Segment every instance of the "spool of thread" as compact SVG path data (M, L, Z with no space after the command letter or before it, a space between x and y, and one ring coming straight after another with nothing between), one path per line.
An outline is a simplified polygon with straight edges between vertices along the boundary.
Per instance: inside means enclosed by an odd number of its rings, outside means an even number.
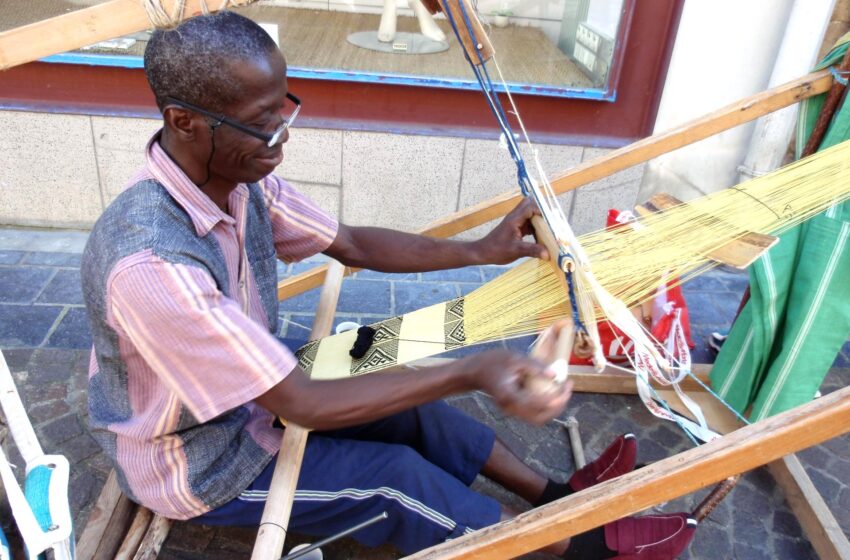
M350 356L356 359L362 358L373 344L376 330L368 326L362 326L357 331L357 337L353 346L349 352Z

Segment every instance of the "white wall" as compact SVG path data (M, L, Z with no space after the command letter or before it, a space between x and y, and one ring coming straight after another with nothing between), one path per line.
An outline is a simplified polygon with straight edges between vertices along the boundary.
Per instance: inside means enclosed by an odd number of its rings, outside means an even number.
M766 89L786 26L793 0L714 0L685 2L682 16L654 131L661 132L722 107L744 97ZM754 125L749 123L656 159L647 166L638 199L643 200L655 192L664 191L686 200L733 185L737 182L737 167L744 160Z

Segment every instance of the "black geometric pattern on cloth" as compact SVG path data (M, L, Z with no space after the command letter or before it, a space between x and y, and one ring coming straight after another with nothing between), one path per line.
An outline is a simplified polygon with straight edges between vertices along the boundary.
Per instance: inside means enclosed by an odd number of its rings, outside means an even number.
M350 376L360 375L397 364L399 348L399 339L403 316L397 316L369 325L376 331L373 340L373 344L362 358L351 360Z
M454 349L463 345L465 341L464 318L464 298L462 297L446 302L445 320L444 333L446 350Z
M309 342L300 348L295 353L295 355L298 360L298 364L305 373L309 376L312 372L312 368L316 358L321 340L318 340Z

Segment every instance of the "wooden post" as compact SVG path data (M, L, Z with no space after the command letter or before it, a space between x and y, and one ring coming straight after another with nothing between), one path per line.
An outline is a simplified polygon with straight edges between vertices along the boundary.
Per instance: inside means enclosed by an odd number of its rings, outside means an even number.
M552 186L556 193L563 193L695 142L755 119L804 99L827 91L832 83L832 76L824 70L807 75L790 82L738 101L698 119L689 122L665 132L659 133L589 161L581 163L553 180ZM503 216L518 204L522 196L514 189L459 212L453 213L422 228L418 233L440 238L449 237ZM327 270L327 265L323 265L278 283L278 299L285 299L321 285Z
M280 451L267 498L256 542L251 556L252 560L268 560L281 558L295 491L308 433L307 429L296 425L290 422L286 425ZM311 341L321 338L330 333L343 278L345 274L345 267L337 261L332 261L329 266L310 337Z
M712 442L666 459L533 510L512 519L422 551L407 558L414 559L468 559L477 558L490 560L515 557L710 485L736 474L747 471L850 431L850 386L791 410L737 430Z
M105 40L149 29L153 26L141 2L137 0L113 0L13 29L0 33L0 71L51 55L76 49ZM211 12L220 9L225 3L219 1L206 3L202 0L185 0L183 14L177 19L186 19L202 14L202 6L209 4ZM175 6L180 3L176 0L162 0L162 5L167 14L172 14ZM230 4L237 5L247 4L255 0L231 0Z

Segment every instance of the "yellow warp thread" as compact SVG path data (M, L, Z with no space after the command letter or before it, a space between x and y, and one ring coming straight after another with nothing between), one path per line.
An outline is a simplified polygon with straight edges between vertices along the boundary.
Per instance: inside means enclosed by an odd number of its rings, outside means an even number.
M673 277L683 282L717 265L707 256L717 249L749 232L778 234L847 199L850 194L850 140L786 166L770 174L641 219L638 226L602 230L581 236L579 240L592 263L593 274L607 291L630 307L651 298L659 286ZM538 332L568 312L565 291L550 263L531 259L467 295L465 299L465 335L468 344Z

